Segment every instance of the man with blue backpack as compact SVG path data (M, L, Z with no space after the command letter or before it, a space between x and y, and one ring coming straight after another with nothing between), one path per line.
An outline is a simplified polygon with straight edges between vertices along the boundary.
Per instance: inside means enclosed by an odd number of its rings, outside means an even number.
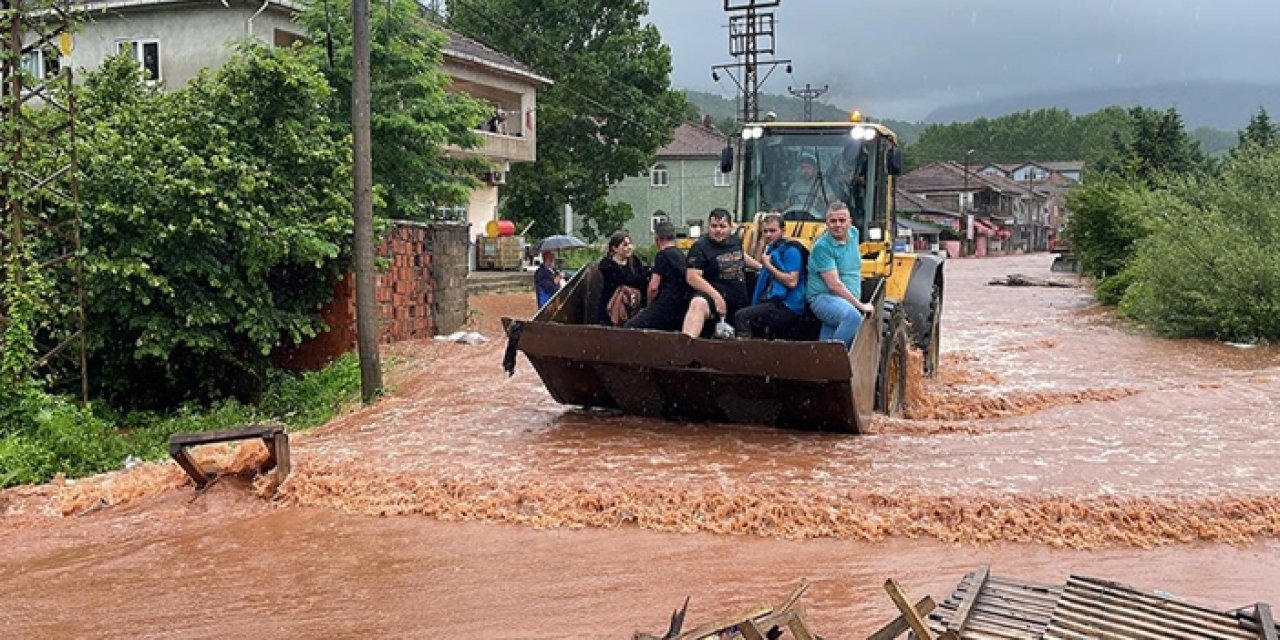
M782 216L772 214L763 218L760 224L761 235L766 245L760 261L756 261L748 256L746 260L748 265L759 270L751 305L740 310L734 315L734 327L738 337L775 337L789 330L804 313L805 297L805 260L807 251L801 243L785 236Z

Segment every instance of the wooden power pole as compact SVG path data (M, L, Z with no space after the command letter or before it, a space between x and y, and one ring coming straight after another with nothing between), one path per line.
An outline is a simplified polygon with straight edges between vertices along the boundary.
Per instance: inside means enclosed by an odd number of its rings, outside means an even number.
M354 200L354 242L357 340L360 363L362 400L366 403L373 401L381 389L378 314L376 298L376 278L374 262L370 105L371 96L370 67L370 33L368 0L352 0L353 47L352 104Z

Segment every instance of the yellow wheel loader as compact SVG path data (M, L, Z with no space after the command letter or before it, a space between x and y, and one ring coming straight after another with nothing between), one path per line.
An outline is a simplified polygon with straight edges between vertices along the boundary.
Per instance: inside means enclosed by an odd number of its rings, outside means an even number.
M727 147L720 163L723 173L737 172L738 229L745 250L758 258L762 250L759 221L771 212L784 216L784 233L809 247L825 230L825 210L838 199L847 204L858 232L862 257L862 299L874 306L848 351L841 342L818 342L819 323L808 313L786 340L690 338L680 333L607 327L589 324L601 300L602 280L593 264L583 269L529 321L506 320L508 345L504 366L511 372L518 352L525 353L554 399L564 404L615 409L641 415L680 419L763 424L806 429L861 432L872 411L893 415L901 412L908 382L908 350L912 345L923 351L925 376L937 372L944 283L942 254L912 252L896 245L892 182L902 169L902 155L895 134L884 126L852 120L848 122L750 123L744 126L737 147Z

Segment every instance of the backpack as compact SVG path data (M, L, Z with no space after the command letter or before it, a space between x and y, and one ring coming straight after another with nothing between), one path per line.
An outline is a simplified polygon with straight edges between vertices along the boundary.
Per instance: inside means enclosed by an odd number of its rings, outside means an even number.
M808 247L803 243L797 239L792 237L787 237L782 240L790 246L797 249L801 255L801 273L806 275L810 252Z
M791 237L786 237L781 240L787 245L798 250L801 257L801 263L799 272L800 276L800 282L798 286L803 286L804 282L807 277L809 256L810 254L809 249L802 242L795 238ZM773 297L771 292L764 292L763 296L765 299Z

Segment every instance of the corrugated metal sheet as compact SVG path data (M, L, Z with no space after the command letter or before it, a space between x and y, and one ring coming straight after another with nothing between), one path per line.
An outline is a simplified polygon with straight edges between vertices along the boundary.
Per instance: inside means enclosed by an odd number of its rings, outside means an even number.
M1043 636L1062 590L1060 586L1028 582L997 576L988 576L985 567L965 576L954 592L930 615L930 624L939 634L948 630L957 630L963 639L984 640L1037 639Z
M1159 639L1192 640L1277 640L1280 629L1273 620L1269 606L1264 603L1224 612L1178 600L1166 594L1144 592L1115 582L1072 575L1064 587L989 575L986 566L965 576L956 589L929 617L929 625L935 633L956 632L962 640L1155 640Z
M1147 640L1154 638L1256 640L1264 636L1243 626L1243 620L1234 615L1180 601L1163 595L1145 593L1118 583L1072 575L1064 589L1044 637L1048 640L1074 640L1100 638Z

